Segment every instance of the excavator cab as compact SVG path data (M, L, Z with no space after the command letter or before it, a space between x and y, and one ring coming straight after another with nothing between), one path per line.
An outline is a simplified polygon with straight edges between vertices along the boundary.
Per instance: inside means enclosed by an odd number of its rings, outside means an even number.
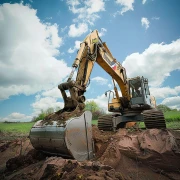
M144 109L149 108L151 105L150 97L150 93L148 83L148 79L143 77L138 77L140 76L136 77L131 79L129 79L129 91L131 99L130 100L130 104L132 108L135 107L144 107Z

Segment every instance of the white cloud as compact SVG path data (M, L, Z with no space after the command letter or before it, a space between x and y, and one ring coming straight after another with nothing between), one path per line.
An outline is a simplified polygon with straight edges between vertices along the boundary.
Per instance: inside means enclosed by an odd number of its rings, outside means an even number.
M124 15L122 14L128 11L131 10L133 11L134 10L133 6L134 0L116 0L116 3L120 5L121 7L122 5L122 8L120 12L121 15Z
M42 96L49 97L58 98L62 98L62 96L60 90L59 91L58 87L54 87L56 88L53 88L49 90L42 92Z
M78 37L87 32L88 31L88 27L87 24L83 23L79 23L77 27L76 26L75 24L70 25L68 35L71 37Z
M9 122L28 122L32 120L32 116L27 116L24 114L19 113L15 112L11 114L4 118L0 118L0 122L8 121Z
M54 57L60 53L58 49L62 44L62 38L58 36L58 26L55 24L45 24L40 21L36 14L36 10L22 4L12 4L6 3L0 6L0 12L1 16L0 25L0 70L0 85L0 99L7 99L9 96L24 93L22 94L28 95L33 94L39 91L48 89L60 83L60 81L68 75L71 69L67 65L63 60L58 60Z
M112 84L108 84L108 87L111 88L112 88Z
M148 29L149 27L150 22L149 21L147 18L143 17L141 19L141 24L144 28L145 26L145 29Z
M98 76L93 78L92 77L91 81L95 81L101 85L104 85L108 83L108 80L104 78Z
M75 0L68 0L67 3L69 6L69 10L73 13L78 15L77 18L74 19L74 22L78 22L80 21L91 24L92 25L96 19L100 18L101 17L97 14L100 13L98 12L105 11L105 4L104 0L89 0L83 1Z
M150 19L155 20L159 20L161 18L159 17L153 17Z
M61 32L65 32L68 28L68 26L63 27L65 28L61 28Z
M64 107L64 103L63 102L59 102L58 103L57 98L51 97L44 97L39 99L30 106L32 106L34 111L33 115L38 115L41 111L42 110L46 111L49 107L50 108L56 109L58 107L62 108Z
M142 0L142 4L145 4L147 0Z
M162 103L163 104L171 108L176 109L180 109L180 96L176 96L174 97L169 97L163 100Z
M98 12L105 11L105 4L104 0L88 0L84 1L76 0L68 0L67 3L69 7L69 9L72 13L77 15L77 17L73 19L73 21L74 23L78 23L78 25L77 29L75 24L72 24L69 29L69 33L68 33L70 37L78 37L87 32L88 30L88 24L93 25L94 25L94 22L101 17L97 14L100 13Z
M166 98L170 96L177 96L180 92L180 86L177 86L173 88L167 87L161 87L157 88L159 87L150 88L150 91L153 96L155 96L156 99L162 99Z
M126 68L126 70L128 77L144 76L145 77L149 79L149 81L150 85L155 87L160 86L161 86L167 76L169 76L172 71L180 69L180 39L176 39L178 40L171 42L173 43L167 44L162 43L160 44L152 44L143 52L141 54L137 52L130 55L126 57L125 61L121 64Z
M99 96L98 96L94 99L88 99L85 101L95 101L101 109L102 109L106 112L108 112L108 97L107 97L103 94Z
M100 32L99 30L99 35L100 37L104 36L107 31L107 29L103 28L102 27Z
M79 49L80 47L80 45L81 41L75 41L75 44L73 48L69 48L68 51L68 53L73 53Z

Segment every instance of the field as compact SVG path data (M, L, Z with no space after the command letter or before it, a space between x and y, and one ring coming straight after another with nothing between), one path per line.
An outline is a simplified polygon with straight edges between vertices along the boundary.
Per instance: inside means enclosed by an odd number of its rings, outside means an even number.
M0 132L5 132L18 133L16 132L24 133L28 133L33 125L35 123L33 122L34 123L30 122L25 122L23 123L0 123Z
M29 133L30 130L34 123L35 122L26 122L22 123L0 123L0 132L5 132L14 134L15 133L20 133L25 134ZM172 129L180 129L180 112L169 112L165 113L165 115L167 128ZM143 128L145 127L143 122L141 123L139 123L139 128ZM97 125L97 120L92 120L92 124Z
M167 122L178 121L180 121L180 111L168 111L164 113L165 118Z

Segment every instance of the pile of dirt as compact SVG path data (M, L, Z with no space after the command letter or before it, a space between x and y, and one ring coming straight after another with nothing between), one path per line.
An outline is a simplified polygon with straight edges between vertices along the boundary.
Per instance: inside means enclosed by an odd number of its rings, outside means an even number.
M54 113L50 114L44 118L42 122L40 123L45 124L51 124L49 125L53 124L53 121L56 121L58 125L63 124L68 120L75 117L80 117L84 112L83 108L84 106L83 104L85 103L80 103L73 111L69 111L68 113L68 110L62 109Z
M6 172L10 172L15 170L17 171L19 169L23 167L23 168L29 166L27 165L33 164L40 161L45 159L46 157L46 155L41 152L34 149L30 150L26 155L20 155L10 159L6 162Z
M78 179L101 180L128 179L147 179L151 180L158 179L166 180L171 179L178 180L180 176L180 132L175 131L152 129L143 131L138 129L131 130L125 129L121 129L116 132L107 132L98 130L97 126L93 126L92 130L93 134L95 153L94 159L90 161L80 162L76 160L64 159L60 157L50 157L35 150L31 150L26 154L9 159L6 163L6 170L0 175L0 179L43 179ZM3 151L0 154L6 152L12 144L8 144L2 147Z
M171 179L175 179L180 176L180 141L180 132L171 130L163 129L151 129L142 131L138 129L134 129L134 131L130 132L126 129L119 129L117 133L111 132L107 133L103 131L99 131L95 125L93 128L93 136L95 143L96 154L97 160L99 160L102 164L110 166L123 172L126 170L122 166L122 161L124 166L132 169L129 171L126 169L127 174L134 172L134 174L140 174L137 176L142 176L141 178L145 179L145 178L148 173L143 173L143 171L150 172L151 176L155 178L158 173ZM136 171L138 167L138 172ZM156 172L157 174L152 173ZM136 175L132 175L133 177ZM121 174L125 175L124 173Z
M3 172L6 167L6 163L9 159L14 158L20 155L21 155L25 156L32 148L33 150L33 148L28 138L26 137L19 138L13 139L9 139L9 136L5 137L8 139L4 140L0 140L0 172Z
M63 179L65 180L70 179L72 180L77 179L81 180L86 179L90 180L105 179L112 180L117 179L115 180L121 179L119 180L124 179L121 173L120 172L116 172L113 168L109 166L103 165L97 162L79 162L76 160L69 160L63 159L60 157L52 157L48 158L44 161L39 161L39 163L34 164L18 171L17 172L5 177L8 179L18 180L21 179L42 179L40 180L47 179Z

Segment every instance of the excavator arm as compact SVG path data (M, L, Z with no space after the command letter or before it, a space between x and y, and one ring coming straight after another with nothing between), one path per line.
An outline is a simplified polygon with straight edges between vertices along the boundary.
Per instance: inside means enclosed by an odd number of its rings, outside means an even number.
M123 107L130 99L130 94L129 96L127 77L125 68L114 58L106 44L106 43L102 42L98 34L98 30L95 30L89 34L84 40L81 44L79 50L72 66L72 71L67 81L68 82L63 83L58 86L62 94L64 101L64 106L63 111L67 111L69 112L73 111L78 107L79 109L83 109L84 107L85 98L84 93L85 92L90 80L90 76L94 66L95 61L97 63L112 77L113 81L115 80L119 86L121 90L123 99L122 97L120 100L117 89L114 85L115 89L115 92L117 100L119 104L119 107ZM75 82L72 79L73 75L76 70L77 68L78 70ZM70 94L70 96L68 97L65 90L69 90Z

